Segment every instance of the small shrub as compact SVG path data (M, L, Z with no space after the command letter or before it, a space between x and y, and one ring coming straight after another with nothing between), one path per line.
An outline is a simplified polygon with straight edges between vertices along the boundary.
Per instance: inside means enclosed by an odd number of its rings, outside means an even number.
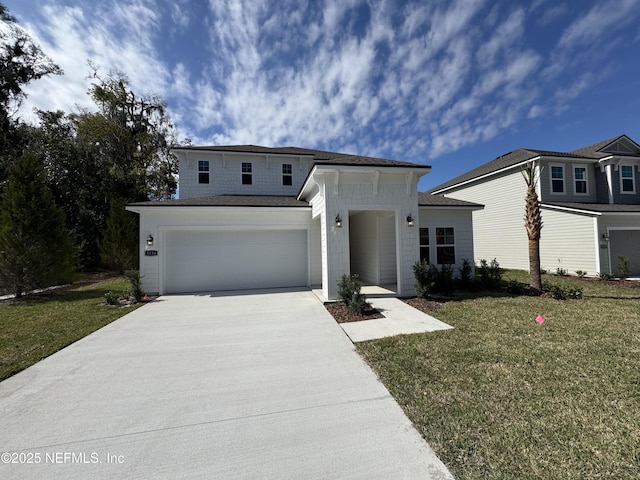
M365 311L367 304L365 295L361 293L361 284L358 279L358 275L356 274L349 275L343 274L338 284L338 292L337 290L338 299L343 302L350 309L356 313L361 314Z
M125 277L129 283L129 287L128 294L129 298L136 302L141 302L144 296L144 292L141 287L141 278L140 274L138 270L127 270L125 273Z
M436 278L434 288L434 290L446 296L449 296L453 293L455 284L453 274L453 266L444 264L441 267L440 272L434 267L436 271Z
M557 267L556 270L556 275L561 276L567 276L568 274L568 273L567 269L561 268L562 267Z
M616 276L622 280L626 279L630 273L630 267L629 258L625 256L621 255L617 255Z
M597 274L597 277L599 281L607 281L612 279L613 277L611 274L603 272Z
M583 296L583 292L582 288L555 284L548 282L544 282L543 289L549 291L554 299L560 300L573 299L581 299Z
M584 278L587 274L587 272L586 271L578 270L574 273L580 278Z
M485 259L480 259L480 265L476 267L476 277L479 281L482 287L492 289L500 286L502 279L503 269L499 265L498 261L494 258L489 264Z
M541 275L546 275L548 272L548 270L543 268L541 268L540 271Z
M119 301L120 297L119 295L112 291L108 291L110 292L105 293L105 300L107 305L119 305Z
M460 269L460 284L462 288L467 289L469 288L472 282L472 267L468 259L462 259L462 266Z
M435 279L433 273L433 266L426 260L422 260L415 263L413 267L415 282L414 286L418 295L424 298L427 298L433 289L435 283Z

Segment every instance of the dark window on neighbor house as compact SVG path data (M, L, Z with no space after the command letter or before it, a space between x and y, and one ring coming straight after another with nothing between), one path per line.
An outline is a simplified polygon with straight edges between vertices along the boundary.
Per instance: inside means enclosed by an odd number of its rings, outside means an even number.
M442 265L451 265L455 264L455 244L454 227L436 227L436 248L437 264Z
M201 184L208 184L209 182L209 161L205 161L202 160L198 161L198 183Z
M419 228L419 234L420 256L420 261L426 260L428 264L430 261L429 228L423 228Z
M283 164L282 167L282 182L283 186L291 186L292 184L292 165L290 164Z
M252 185L252 163L248 162L242 162L242 185Z
M565 189L564 188L564 167L559 165L551 165L551 184L553 193L564 193Z
M621 165L620 168L621 192L624 193L635 193L635 181L633 169L633 166L627 165Z
M587 172L586 167L576 166L574 169L575 191L576 194L588 194L587 187Z

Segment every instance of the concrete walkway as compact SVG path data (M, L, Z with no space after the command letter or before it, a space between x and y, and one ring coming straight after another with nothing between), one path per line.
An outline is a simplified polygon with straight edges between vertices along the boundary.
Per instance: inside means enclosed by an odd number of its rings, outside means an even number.
M440 330L452 329L453 327L429 315L418 310L399 299L390 297L367 297L368 302L385 316L385 318L340 324L344 331L354 343L403 334L422 333Z
M0 479L193 478L252 479L451 479L450 475L372 371L356 353L353 345L311 291L263 291L246 294L166 296L154 301L20 373L0 383L0 452L9 452L0 463Z

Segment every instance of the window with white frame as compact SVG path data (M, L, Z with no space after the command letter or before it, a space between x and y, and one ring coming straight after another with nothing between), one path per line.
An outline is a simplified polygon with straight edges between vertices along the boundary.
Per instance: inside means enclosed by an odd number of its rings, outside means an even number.
M201 184L209 184L209 161L200 160L199 162L198 160L198 183Z
M430 263L430 251L429 232L429 228L420 227L419 230L420 261L426 260L427 263Z
M585 166L574 166L574 184L575 194L584 194L584 195L588 194L587 170Z
M451 265L455 264L455 242L454 227L436 227L436 262L440 265Z
M561 194L565 193L564 182L564 166L560 165L550 165L551 185L551 192L557 194Z
M242 185L252 185L252 163L250 162L242 162Z
M633 170L633 166L629 165L620 165L620 175L621 193L635 193L635 178Z
M282 185L285 186L291 186L292 184L292 164L283 164L282 167Z

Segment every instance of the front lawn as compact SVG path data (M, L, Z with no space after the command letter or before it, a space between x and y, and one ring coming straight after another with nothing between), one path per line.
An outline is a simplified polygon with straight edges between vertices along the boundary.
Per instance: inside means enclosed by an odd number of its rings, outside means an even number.
M547 281L580 286L584 291L584 300L562 300L523 296L480 296L447 302L434 315L456 329L425 334L401 336L358 344L358 348L428 442L458 479L543 479L640 478L640 289L592 281L547 276ZM527 279L521 272L508 272L507 278ZM534 320L539 313L547 320L540 326Z
M120 293L128 287L123 277L106 277L102 276L88 276L70 286L45 292L16 301L0 301L0 381L24 369L111 322L136 308L134 307L106 307L104 294L110 291Z

